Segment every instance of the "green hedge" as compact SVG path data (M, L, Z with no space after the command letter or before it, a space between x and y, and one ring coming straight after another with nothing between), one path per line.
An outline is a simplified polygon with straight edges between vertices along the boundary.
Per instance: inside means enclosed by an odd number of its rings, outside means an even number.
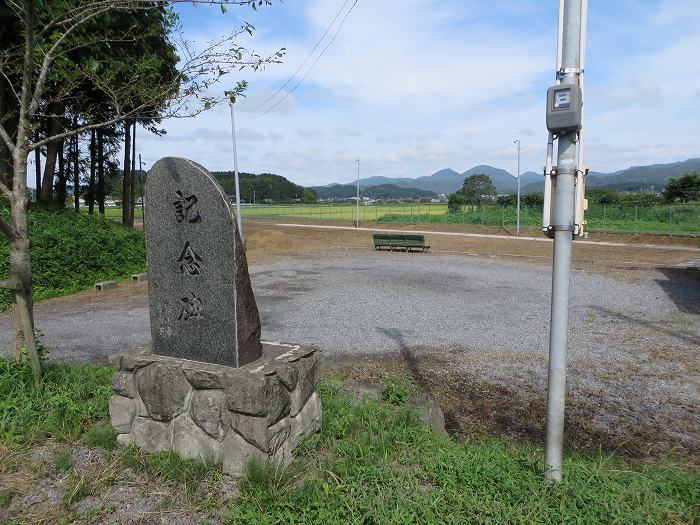
M145 270L145 244L143 232L131 229L97 215L89 215L68 210L62 211L36 209L29 212L30 234L32 245L32 266L35 301L80 291L99 281L122 278ZM0 279L6 279L9 273L9 248L6 238L0 235ZM8 290L0 290L0 312L9 306L10 299Z

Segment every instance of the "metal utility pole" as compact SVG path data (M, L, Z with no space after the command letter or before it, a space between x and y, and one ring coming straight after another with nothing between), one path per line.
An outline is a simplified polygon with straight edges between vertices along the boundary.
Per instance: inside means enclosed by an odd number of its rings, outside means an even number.
M553 219L549 229L554 238L549 356L546 444L545 461L545 480L549 485L562 480L562 469L566 375L566 364L569 304L570 274L574 231L575 193L575 180L577 176L577 141L582 119L579 115L577 130L568 124L557 129L555 124L547 126L558 138L557 162L555 171L556 181ZM582 100L575 104L582 68L582 47L584 42L587 0L560 0L558 61L557 84L553 89L558 90L556 101L550 104L548 95L548 114L567 115L569 109L582 108Z
M520 212L521 194L520 171L520 159L521 143L520 139L516 139L513 141L517 146L517 197L516 220L516 236L519 236L520 232Z
M139 161L139 171L141 182L141 198L142 218L142 222L145 229L145 219L144 196L144 182L145 180L142 168L142 161L141 154L138 155Z
M235 128L234 111L235 97L232 96L229 100L231 118L232 138L232 143L234 162L235 189L236 191L236 204L238 228L241 236L241 241L244 242L244 238L243 227L241 217L241 210L240 193L239 178L237 154Z
M357 167L357 183L356 206L356 217L355 226L359 228L359 210L360 180L360 158L356 159Z

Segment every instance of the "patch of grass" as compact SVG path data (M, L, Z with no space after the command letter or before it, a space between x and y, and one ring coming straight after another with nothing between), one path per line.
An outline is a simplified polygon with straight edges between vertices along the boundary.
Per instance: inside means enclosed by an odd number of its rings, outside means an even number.
M265 483L248 484L242 491L240 501L229 509L231 520L238 524L337 524L354 523L377 524L433 523L448 524L481 523L679 523L694 523L700 494L700 476L675 465L635 465L613 456L586 456L571 452L567 453L564 468L565 482L551 489L543 485L542 448L496 439L473 439L458 443L434 434L420 422L411 408L370 399L355 401L335 385L326 383L319 388L324 407L324 422L321 432L305 442L299 454L307 454L307 471L301 484L290 486L281 492Z
M216 465L192 459L187 459L172 451L166 451L148 454L133 445L128 445L124 450L121 456L121 463L125 466L157 477L164 481L182 486L188 499L193 498L200 483L210 483L215 482L220 470Z
M380 392L380 398L384 401L397 406L405 405L410 395L416 392L416 387L414 384L397 374L392 374L385 379L383 386Z
M109 422L105 421L91 426L87 430L83 435L82 440L87 446L94 447L100 447L110 451L115 449L117 445L117 433Z
M12 486L0 489L0 508L5 508L9 506L12 500L17 493L17 487Z
M64 481L65 485L65 489L63 493L63 500L65 507L70 507L73 503L82 499L83 498L92 494L92 490L84 477L80 476L73 472L69 472Z
M84 430L94 423L108 420L108 403L111 392L110 379L115 370L105 367L46 364L44 379L40 386L34 387L30 366L25 362L17 363L13 360L0 359L0 442L20 445L52 438L59 440L70 440L79 438Z
M30 210L29 221L32 257L32 267L34 299L39 300L77 292L91 286L96 282L126 277L132 274L145 271L146 261L144 236L142 231L130 229L98 215L89 215L68 210L60 211L39 208ZM9 248L5 237L0 235L0 279L7 278L9 267ZM0 290L0 312L10 305L9 290Z
M61 451L55 456L54 461L54 465L55 469L61 472L66 472L73 467L73 461L72 454L70 449L66 449Z

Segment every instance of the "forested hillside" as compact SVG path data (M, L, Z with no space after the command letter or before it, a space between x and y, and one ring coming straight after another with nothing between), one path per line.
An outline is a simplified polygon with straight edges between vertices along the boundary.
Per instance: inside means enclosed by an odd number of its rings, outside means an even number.
M314 191L295 184L284 177L279 175L265 173L258 175L240 172L239 174L241 190L241 198L249 203L271 201L275 203L290 203L299 198L305 203L312 203L316 201L316 195ZM212 172L228 195L236 195L234 172Z

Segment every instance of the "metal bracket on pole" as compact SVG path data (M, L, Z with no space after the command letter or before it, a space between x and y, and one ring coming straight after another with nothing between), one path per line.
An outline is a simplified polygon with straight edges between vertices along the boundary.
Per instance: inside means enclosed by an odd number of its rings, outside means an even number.
M584 73L584 68L560 68L556 73L556 80L560 81L567 77L578 77Z

